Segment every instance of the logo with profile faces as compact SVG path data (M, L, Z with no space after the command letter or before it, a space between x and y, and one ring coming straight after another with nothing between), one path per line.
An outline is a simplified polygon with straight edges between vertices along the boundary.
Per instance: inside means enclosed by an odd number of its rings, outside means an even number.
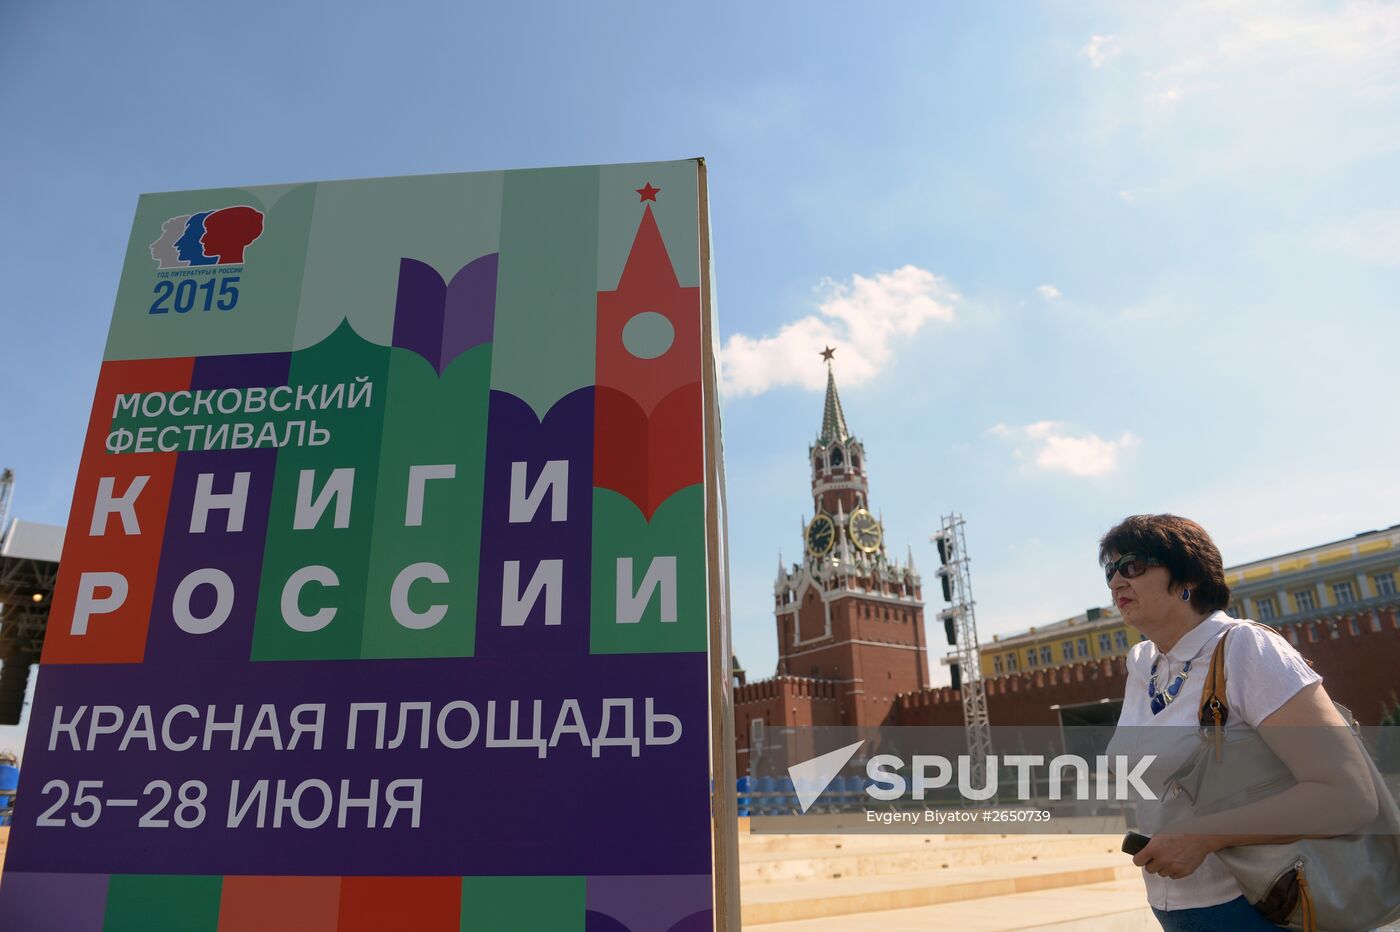
M160 236L149 247L152 258L160 269L168 269L203 266L241 265L245 260L245 249L262 235L264 227L264 213L250 206L241 205L169 218L163 222Z

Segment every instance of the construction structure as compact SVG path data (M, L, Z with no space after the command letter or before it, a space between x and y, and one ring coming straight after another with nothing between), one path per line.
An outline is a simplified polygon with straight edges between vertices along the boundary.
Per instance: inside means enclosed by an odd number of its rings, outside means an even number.
M8 468L4 468L0 473L0 538L3 538L8 520L8 511L14 483L14 473Z
M8 512L14 485L14 474L7 468L0 476L0 724L14 725L20 722L33 667L39 662L63 543L64 528L18 520L8 521Z
M990 722L980 663L980 654L964 519L958 513L943 516L941 529L930 538L937 548L941 564L937 572L945 601L951 604L937 615L944 622L946 639L955 649L949 657L953 689L960 692L974 785L984 785L987 759L992 753Z

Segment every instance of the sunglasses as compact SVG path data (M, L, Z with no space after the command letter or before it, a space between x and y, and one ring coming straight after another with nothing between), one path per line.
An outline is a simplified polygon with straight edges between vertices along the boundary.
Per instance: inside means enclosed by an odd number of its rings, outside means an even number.
M1136 578L1146 572L1149 567L1162 566L1162 562L1150 557L1129 553L1104 564L1106 582L1111 585L1114 574L1120 574L1126 579Z

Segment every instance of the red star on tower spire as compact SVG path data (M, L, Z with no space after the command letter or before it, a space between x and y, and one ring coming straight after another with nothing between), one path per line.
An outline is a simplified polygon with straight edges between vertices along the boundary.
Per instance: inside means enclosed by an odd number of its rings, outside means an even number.
M635 189L639 196L640 201L650 201L655 202L658 194L661 189L653 187L648 181L642 189Z

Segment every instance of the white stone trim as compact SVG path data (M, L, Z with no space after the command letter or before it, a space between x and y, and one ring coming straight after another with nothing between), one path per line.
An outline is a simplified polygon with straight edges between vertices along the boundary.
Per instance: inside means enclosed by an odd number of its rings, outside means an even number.
M842 641L837 641L817 647L795 653L789 653L782 659L787 659L842 645L849 644L887 648L918 651L922 649L919 645L891 643L858 639L847 639Z

